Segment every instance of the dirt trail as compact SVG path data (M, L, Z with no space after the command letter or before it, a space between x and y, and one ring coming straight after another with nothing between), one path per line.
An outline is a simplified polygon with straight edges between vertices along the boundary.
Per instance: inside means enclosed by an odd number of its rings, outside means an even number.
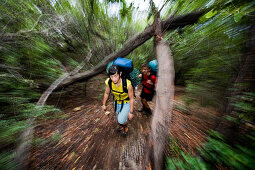
M129 132L126 138L122 137L114 131L116 124L116 116L113 112L113 106L111 101L108 101L108 105L109 115L105 115L101 108L101 102L104 86L105 75L99 75L86 83L86 88L83 84L70 86L67 90L70 91L63 94L56 94L51 97L49 104L54 104L61 108L64 112L62 118L58 118L40 121L36 129L36 138L45 138L45 144L35 146L32 152L29 163L29 169L137 169L137 166L141 166L145 155L146 143L150 129L150 121L151 117L144 115L137 111L141 107L139 94L140 90L136 91L135 107L134 118L129 124ZM209 128L213 128L217 120L217 113L207 109L197 107L190 111L196 112L196 114L187 115L175 109L173 114L169 132L176 139L181 148L185 152L192 151L195 155L195 148L205 141L205 131ZM184 93L183 88L176 88L175 102L181 102L179 96ZM204 115L211 115L213 119L204 119ZM151 101L150 105L153 109L155 104ZM167 155L171 155L167 148Z

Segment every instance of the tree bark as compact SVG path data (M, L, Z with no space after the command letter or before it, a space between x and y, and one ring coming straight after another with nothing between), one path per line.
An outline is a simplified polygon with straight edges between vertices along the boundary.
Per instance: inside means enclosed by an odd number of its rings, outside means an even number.
M179 16L175 17L171 17L173 16L171 15L170 14L166 20L161 22L162 24L162 31L164 32L169 30L173 30L177 28L181 28L186 26L189 25L196 23L199 18L200 17L208 10L203 10L205 11L198 11L194 12Z
M150 141L152 144L151 152L147 154L154 154L146 157L154 160L151 160L153 169L159 170L164 168L164 151L166 147L168 142L167 140L169 135L168 130L169 132L169 122L171 118L172 108L173 104L174 90L174 64L172 55L169 46L163 39L163 28L159 18L157 18L155 22L155 37L156 53L159 66L158 73L158 79L156 89L156 103L151 125Z

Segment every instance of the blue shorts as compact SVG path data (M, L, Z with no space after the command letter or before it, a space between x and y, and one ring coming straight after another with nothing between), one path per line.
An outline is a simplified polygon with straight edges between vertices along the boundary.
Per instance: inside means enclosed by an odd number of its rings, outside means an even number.
M128 115L130 111L130 103L127 103L123 104L123 106L122 111L121 108L121 104L117 104L117 110L116 108L117 115L117 119L119 124L123 124L127 122L128 118ZM121 112L119 111L121 110Z

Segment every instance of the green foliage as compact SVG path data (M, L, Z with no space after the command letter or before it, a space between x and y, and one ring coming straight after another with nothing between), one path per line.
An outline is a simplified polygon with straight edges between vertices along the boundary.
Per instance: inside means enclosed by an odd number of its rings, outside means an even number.
M48 138L44 139L46 138L43 138L35 137L32 142L33 146L37 147L47 144L52 143L56 143L60 141L62 137L59 131L57 130L55 133Z
M233 97L233 104L232 104L235 108L234 113L238 116L240 120L246 120L252 122L254 122L255 118L255 114L254 116L255 110L255 93L249 92L245 92L240 95L237 95Z
M121 2L123 3L122 8L120 11L120 14L122 18L127 18L127 19L130 23L132 19L133 6L133 3L130 4L128 8L125 1Z
M218 166L228 167L232 169L252 169L255 165L255 159L254 155L255 151L255 147L254 143L255 136L254 132L246 136L246 138L241 140L245 141L245 145L241 146L242 145L236 145L232 146L225 141L222 135L215 131L209 131L210 137L207 138L207 142L203 144L201 149L198 149L200 153L200 156L193 156L190 154L185 154L181 151L179 151L181 156L177 158L173 157L167 159L167 169L214 169ZM175 148L179 146L176 146L171 143L171 147Z
M0 169L15 169L16 165L13 160L15 156L15 154L9 151L10 152L1 152L0 155Z
M108 3L97 0L81 0L73 1L63 0L53 1L43 0L37 1L33 0L29 1L23 1L10 0L0 4L0 22L1 28L0 53L1 57L0 62L0 107L1 105L0 138L1 150L12 150L11 146L17 146L18 142L17 139L20 134L27 126L27 119L32 118L37 118L37 120L43 120L59 116L59 110L51 106L38 107L36 103L43 91L40 87L48 86L66 71L70 71L77 67L83 60L88 61L84 67L83 71L87 70L100 62L105 57L121 46L135 31L129 28L132 26L131 21L133 8L132 4L128 6L124 0L110 2L118 2L122 3L122 8L120 12L121 20L114 16L108 16ZM51 137L53 141L59 140L60 135L57 133ZM66 117L66 115L60 115L60 119ZM38 139L35 143L44 143ZM90 59L87 60L90 52L92 54Z
M2 146L15 142L17 138L17 134L18 134L27 127L26 120L29 116L25 114L29 114L33 115L33 113L28 112L28 108L34 108L33 104L28 103L29 101L34 99L39 95L31 90L33 85L31 81L22 78L22 76L13 72L13 74L10 74L2 72L3 77L0 77L0 86L1 84L0 93L1 116L0 125L0 142Z
M227 143L224 140L222 136L221 136L216 132L213 133L217 134L213 136L208 138L208 142L203 145L204 152L202 150L201 154L204 158L213 162L222 163L229 167L231 167L237 169L245 169L249 168L252 169L255 165L255 158L253 154L251 154L255 152L254 137L254 133L249 136L247 136L248 140L248 142L246 138L245 142L246 140L245 146L242 146L238 145L232 146Z
M50 106L48 105L41 107L43 106L36 106L35 104L29 103L30 104L21 105L24 107L19 109L22 110L23 115L21 115L25 117L23 118L36 117L34 118L39 117L41 117L48 113L53 112L54 114L61 113L61 112L58 108L57 110L54 106ZM48 115L45 117L49 117Z
M185 105L189 106L191 104L197 100L195 99L184 95L182 96L181 97L182 101L184 101Z
M32 144L34 145L32 146L41 146L47 143L47 140L43 138L41 138L35 137L33 140Z
M175 65L176 79L176 83L187 86L187 91L192 98L197 98L200 103L204 106L211 105L222 109L222 104L227 100L226 93L231 84L238 73L238 69L240 58L242 55L243 45L246 41L249 24L250 15L254 9L252 7L253 2L238 2L221 1L222 6L217 6L219 5L218 1L200 1L199 3L195 1L174 1L169 11L177 11L177 14L180 14L210 6L211 10L201 17L199 22L195 25L186 27L172 32L165 37L169 43L173 44L171 47L173 53ZM235 14L237 9L241 9L247 13L237 22L235 20ZM188 5L191 8L187 8Z
M134 67L139 70L140 70L142 64L147 63L152 60L155 59L156 59L156 57L154 53L153 40L151 40L153 39L149 40L139 47L134 50L133 52L128 55L128 58L132 59L134 64Z
M61 139L61 135L59 131L57 131L51 136L51 140L54 142L57 142Z
M243 45L247 40L247 34L249 27L250 14L254 11L254 2L248 1L211 1L207 5L204 0L199 2L211 7L211 10L201 17L199 23L192 26L188 26L183 29L177 30L171 33L166 37L172 45L175 63L176 78L176 82L180 82L186 85L186 90L189 94L184 97L185 104L189 104L197 100L204 106L208 105L212 105L219 108L227 101L226 94L229 89L233 92L232 85L237 75L239 63L243 50ZM200 150L200 156L193 156L190 154L184 154L180 151L174 153L181 153L180 157L167 158L167 169L214 169L220 167L227 167L231 169L253 169L255 162L254 132L240 139L234 139L237 141L243 141L239 144L235 144L234 146L226 141L223 136L216 132L210 131L210 137L207 138L207 141ZM232 98L232 105L235 107L234 112L237 118L230 116L226 116L227 119L238 124L242 120L254 121L254 93L251 93L252 89L235 86L237 93ZM191 7L187 11L193 11L198 3L193 3L193 9L191 1L175 1L169 11L169 13L175 11L175 6L179 7L176 13L186 13L187 5ZM239 11L247 11L243 13Z
M210 165L209 166L206 162L205 163L201 157L194 157L193 155L189 154L185 154L178 145L177 141L173 139L170 139L170 149L171 155L174 157L170 157L166 159L166 165L167 163L166 169L191 169L198 170L202 169L203 170L208 169L212 169Z
M183 169L188 170L192 169L193 170L203 170L212 169L209 165L204 162L200 157L195 157L191 155L185 155L182 151L181 153L183 157L184 161L177 159L167 159L167 168L165 169L171 169L169 170L175 169L173 170L179 169Z

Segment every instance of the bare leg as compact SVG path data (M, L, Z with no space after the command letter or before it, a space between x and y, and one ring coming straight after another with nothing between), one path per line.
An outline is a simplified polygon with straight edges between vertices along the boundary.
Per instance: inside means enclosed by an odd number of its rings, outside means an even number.
M150 108L146 100L147 99L141 98L141 103L142 101L143 107L144 107L148 110L150 110Z

